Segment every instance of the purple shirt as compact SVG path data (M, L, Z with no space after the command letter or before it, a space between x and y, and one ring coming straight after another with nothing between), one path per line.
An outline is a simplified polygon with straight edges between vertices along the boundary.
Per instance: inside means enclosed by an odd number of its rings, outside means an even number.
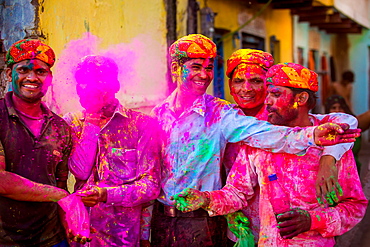
M142 208L142 204L154 199L159 195L159 155L156 134L156 124L153 119L143 114L119 106L112 117L102 129L84 122L83 113L68 114L65 118L72 126L76 133L77 141L69 162L70 169L77 179L84 180L88 179L87 184L94 184L107 188L107 202L98 204L91 208L91 224L97 231L90 246L138 246L140 238L140 224Z

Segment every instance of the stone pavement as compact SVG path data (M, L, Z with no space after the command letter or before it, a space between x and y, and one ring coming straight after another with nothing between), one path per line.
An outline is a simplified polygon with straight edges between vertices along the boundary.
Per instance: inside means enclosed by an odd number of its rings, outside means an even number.
M351 230L341 236L342 237L337 238L337 242L336 247L370 247L370 206L368 206L367 211L362 221ZM370 163L370 142L366 141L368 133L364 133L362 137L362 144L361 149L359 155L360 161L362 165L360 176L363 187L364 192L367 199L370 199L370 171L369 167Z

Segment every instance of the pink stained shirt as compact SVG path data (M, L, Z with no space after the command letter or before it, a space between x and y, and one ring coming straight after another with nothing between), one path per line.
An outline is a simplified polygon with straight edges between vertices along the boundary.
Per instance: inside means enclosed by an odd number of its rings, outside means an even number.
M258 184L254 184L254 195L248 202L248 206L241 210L248 218L251 226L249 226L253 233L255 242L257 243L259 238L260 225L259 212L259 191L260 189ZM340 113L331 113L333 114L319 115L321 114L311 115L311 120L313 123L316 121L339 123L347 123L351 129L357 128L357 119L351 115ZM245 145L242 141L237 143L228 143L225 152L224 160L223 162L225 166L227 173L230 171L237 157L240 150ZM343 154L349 150L353 145L352 143L346 143L333 146L328 146L324 147L322 155L330 155L337 159L337 160L341 158ZM268 113L265 106L254 116L260 120L268 120ZM228 236L232 241L236 242L237 240L236 236L228 229Z
M159 192L160 166L159 146L157 142L157 125L155 120L150 117L119 105L112 117L102 128L86 123L82 112L66 114L65 119L72 127L76 133L75 147L69 160L70 171L78 179L87 185L96 185L107 188L107 203L100 202L90 209L91 225L97 230L88 246L139 246L141 235L142 208L148 202L156 198Z
M351 150L346 152L338 162L339 182L342 186L344 196L340 197L340 203L334 207L323 208L317 203L315 189L315 182L319 166L319 161L324 149L320 147L310 147L305 155L301 156L289 154L275 154L244 145L229 174L226 186L221 190L211 192L210 215L222 215L239 210L249 205L249 199L255 195L254 188L258 183L260 187L259 216L261 223L259 246L335 246L334 236L341 235L356 225L362 218L366 212L367 200L364 196ZM290 240L283 240L280 236L276 227L277 223L270 203L266 185L268 181L267 176L272 173L276 173L282 186L289 195L291 208L300 208L308 211L311 216L311 230L297 236ZM316 126L328 119L320 120L312 115L311 119Z

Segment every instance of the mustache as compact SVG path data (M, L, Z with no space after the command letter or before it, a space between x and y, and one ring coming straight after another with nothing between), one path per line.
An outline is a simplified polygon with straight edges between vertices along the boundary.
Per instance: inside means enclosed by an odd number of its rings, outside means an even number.
M266 109L269 113L273 112L277 112L277 109L271 106L267 106Z

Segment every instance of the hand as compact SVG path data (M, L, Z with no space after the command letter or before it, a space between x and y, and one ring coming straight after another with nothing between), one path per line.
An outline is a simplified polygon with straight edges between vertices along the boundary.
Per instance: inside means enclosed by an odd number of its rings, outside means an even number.
M207 199L203 192L190 188L188 188L175 195L171 198L171 200L175 200L175 205L177 209L182 211L184 212L188 212L196 210L204 206L207 206Z
M140 247L151 247L151 244L149 240L140 240Z
M338 202L338 195L340 196L344 195L342 189L338 181L338 170L336 165L336 161L333 157L328 155L325 155L320 158L320 164L318 173L317 178L315 184L316 192L316 196L319 204L324 205L326 200L326 204L333 205Z
M107 198L107 192L106 188L101 188L97 186L87 186L87 187L82 189L82 190L76 192L77 195L81 196L81 199L85 206L91 207L95 206L98 202L106 202Z
M75 235L73 234L71 229L68 230L68 234L67 236L69 240L69 242L76 242L81 244L85 244L87 242L91 242L92 239L90 238L86 238L88 237L83 236L80 234Z
M86 243L87 241L91 241L90 236L91 231L90 220L88 213L84 205L81 200L81 197L75 194L72 194L58 201L58 205L60 206L59 212L61 217L60 218L66 231L69 241L74 241L80 243Z
M85 244L87 242L91 242L92 238L89 237L88 239L87 237L80 235L82 234L77 234L76 236L73 234L71 229L69 229L68 232L67 236L69 240L69 242L73 241L78 243ZM91 226L90 227L90 234L96 233L97 231L96 229Z
M341 143L354 142L356 138L360 136L361 130L359 129L348 129L350 125L342 123L340 124L329 123L325 123L316 127L314 131L314 139L316 144L319 145L326 146L333 145Z
M298 235L299 234L310 230L311 226L311 218L309 214L306 210L298 209L294 209L281 214L280 214L276 216L280 235L285 239L290 239Z
M243 230L243 229L250 232L250 228L248 227L250 224L249 220L248 219L241 211L239 211L225 215L225 217L227 220L228 226L230 230L237 238L241 238L240 234Z

